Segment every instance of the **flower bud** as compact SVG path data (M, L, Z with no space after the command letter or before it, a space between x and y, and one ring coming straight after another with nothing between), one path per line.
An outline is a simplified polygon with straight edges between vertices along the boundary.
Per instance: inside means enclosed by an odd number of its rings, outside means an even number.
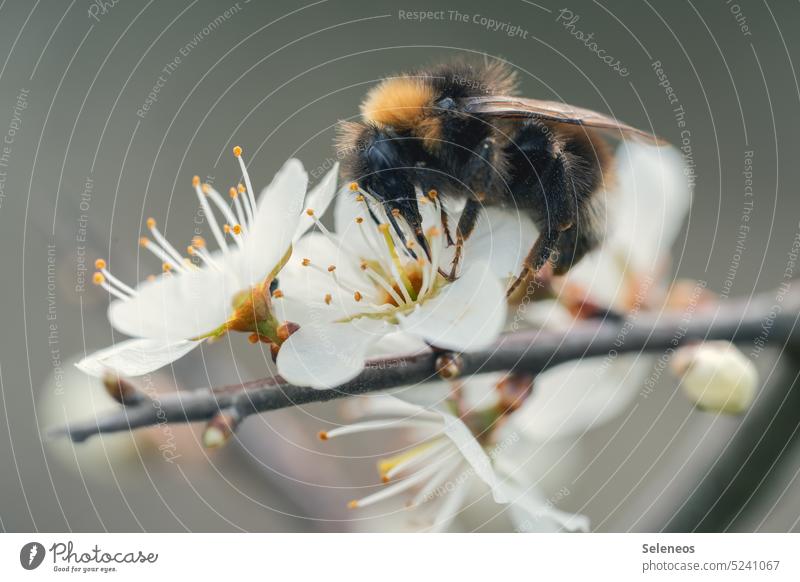
M729 342L721 341L713 341L680 348L672 359L671 366L674 373L682 377L682 388L690 400L701 409L732 414L739 414L748 408L754 397L758 379L758 375L754 364L739 350Z

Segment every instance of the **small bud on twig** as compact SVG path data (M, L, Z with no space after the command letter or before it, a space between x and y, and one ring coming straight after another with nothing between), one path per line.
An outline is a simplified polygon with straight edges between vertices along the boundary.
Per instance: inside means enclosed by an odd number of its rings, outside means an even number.
M743 413L753 401L758 381L758 375L754 365L737 347L727 341L712 341L679 348L670 364L673 372L682 377L682 388L687 397L699 408L710 411L732 414Z
M436 358L435 367L438 375L443 379L448 380L452 380L460 376L464 368L464 362L461 355L451 352L446 352L441 354Z
M220 448L229 442L233 434L241 422L243 416L233 407L219 412L211 418L207 424L202 436L203 446L208 449Z
M135 405L140 403L148 398L144 393L137 389L134 385L114 371L109 371L104 374L102 381L107 393L116 401L125 406Z

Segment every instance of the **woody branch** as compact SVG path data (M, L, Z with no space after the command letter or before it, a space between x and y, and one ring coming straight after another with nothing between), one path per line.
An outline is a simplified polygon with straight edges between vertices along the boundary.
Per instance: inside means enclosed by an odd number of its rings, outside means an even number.
M669 351L688 343L713 340L727 340L759 351L767 345L800 345L800 293L787 282L783 288L744 299L727 301L693 312L643 313L625 320L610 319L581 321L562 331L524 331L505 334L491 349L461 354L444 353L432 349L412 356L372 360L357 378L333 389L321 390L290 385L277 376L255 380L246 383L187 391L160 396L157 406L128 380L108 377L105 382L109 392L121 405L119 410L104 416L54 430L51 435L68 437L78 443L93 435L123 431L164 423L186 423L206 421L217 433L219 444L225 441L245 417L262 412L415 385L455 376L504 371L535 375L564 362L593 357L614 358L624 353Z

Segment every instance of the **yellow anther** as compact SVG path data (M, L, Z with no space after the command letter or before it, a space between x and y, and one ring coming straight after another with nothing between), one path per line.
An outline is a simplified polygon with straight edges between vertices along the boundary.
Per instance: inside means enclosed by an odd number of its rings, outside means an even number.
M203 183L201 188L203 193L207 194L210 192L210 188L209 184L205 183Z
M149 239L146 237L141 237L139 240L139 242L140 246L145 247L149 244Z
M399 217L400 217L400 210L395 208L396 209L392 209L391 212L392 216L396 218Z
M428 230L427 234L429 238L434 238L440 236L441 232L439 228L435 226L433 226Z
M259 341L259 337L257 333L251 333L248 337L248 341L252 344L258 343Z
M306 214L309 216L314 216L314 210L310 208L309 207L306 211Z
M227 234L229 234L231 231L231 227L229 226L231 225L225 224L223 226L223 231Z
M318 434L318 438L321 440L325 441L328 440L329 437L327 431L320 431Z
M100 269L105 269L106 267L106 262L104 259L98 258L95 262L95 268Z
M332 297L331 294L326 294L324 297L324 301L326 305L330 305L332 301Z
M350 500L347 505L349 509L354 509L358 508L358 501L356 500Z
M243 184L239 183L237 187L237 189L240 194L245 192L246 190L245 186Z
M149 274L146 279L148 282L152 282L156 280L156 276L152 274Z
M151 230L156 227L156 222L154 218L150 217L151 218L148 218L146 222L147 228Z
M384 223L378 225L378 229L381 233L385 234L389 232L389 225Z
M311 263L310 259L306 258L303 258L301 262L302 266L309 266Z
M364 202L365 200L364 196L360 194L355 198L357 202Z
M194 236L192 239L192 246L196 248L204 248L206 244L205 239L202 237L198 235L199 236Z
M234 234L238 235L241 234L242 230L242 229L241 225L237 224L233 226L232 231L233 229Z
M164 273L171 271L173 267L172 266L170 263L165 262L162 266L162 269Z
M362 224L364 220L363 217L356 217L355 222L358 224Z
M367 261L361 261L360 266L361 270L366 270L368 269L368 265Z
M354 294L354 298L356 302L360 302L361 301L363 297L361 293L359 291L355 291Z
M432 189L428 191L428 197L432 200L437 198L438 194L437 190L433 189Z
M232 187L229 190L229 196L233 199L237 198L238 194L236 188Z
M349 189L354 192L359 191L359 186L357 182L351 182L349 186Z
M93 283L96 285L100 285L105 282L105 278L103 274L98 272L95 272L93 276Z
M242 155L243 151L241 147L239 146L234 146L233 151L234 156L238 158L239 157Z
M327 269L329 273L330 272L334 272L336 270L336 266L332 264L333 265L329 265Z
M284 295L283 291L279 290L281 289L277 289L272 293L272 297L278 299L283 297Z
M192 183L193 187L196 187L200 185L200 177L196 175L192 177Z

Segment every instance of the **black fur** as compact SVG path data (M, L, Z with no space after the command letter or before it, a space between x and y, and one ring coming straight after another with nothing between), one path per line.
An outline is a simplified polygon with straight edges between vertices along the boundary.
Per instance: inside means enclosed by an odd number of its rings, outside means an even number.
M436 124L435 140L420 130L377 126L368 122L344 124L339 140L343 161L342 178L356 183L391 209L397 209L414 229L420 224L414 186L425 192L433 188L443 195L465 198L468 202L456 229L456 244L460 246L470 235L478 218L481 205L503 206L517 209L533 218L540 233L513 288L527 275L540 269L548 260L552 260L555 273L564 273L596 245L599 239L598 226L592 218L596 208L596 193L600 188L608 158L605 142L590 129L535 121L507 121L467 115L458 105L461 98L485 94L514 94L515 88L512 75L503 67L456 63L410 74L433 86L436 97L425 120Z

